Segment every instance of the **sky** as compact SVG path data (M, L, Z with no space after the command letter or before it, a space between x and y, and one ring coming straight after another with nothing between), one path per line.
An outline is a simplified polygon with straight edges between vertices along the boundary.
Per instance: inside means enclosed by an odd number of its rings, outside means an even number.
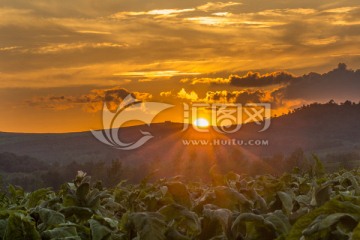
M360 9L359 0L318 1L278 0L274 1L262 0L225 1L173 0L166 1L142 0L121 1L117 0L62 0L0 0L0 131L13 132L74 132L101 128L103 102L115 106L126 96L130 94L140 100L176 104L175 108L166 112L156 120L182 121L181 103L237 103L268 102L272 104L274 114L283 114L294 108L313 102L344 101L359 101L360 81Z

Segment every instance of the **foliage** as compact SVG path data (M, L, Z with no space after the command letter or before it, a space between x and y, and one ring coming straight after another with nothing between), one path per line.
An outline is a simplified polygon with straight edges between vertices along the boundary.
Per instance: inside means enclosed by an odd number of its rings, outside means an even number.
M308 172L294 171L281 176L263 175L252 177L231 172L225 175L214 175L217 179L210 185L199 183L186 183L179 181L179 177L172 179L162 179L150 184L146 179L137 185L127 184L123 181L111 189L105 189L100 182L92 183L90 177L80 171L73 182L64 184L59 192L55 192L50 189L41 189L28 193L18 187L10 185L7 190L0 193L0 239L92 239L96 240L115 239L151 240L222 239L236 240L241 239L286 239L290 240L335 239L360 239L360 172L356 170L348 171L344 170L329 174L325 172L320 161L316 159L315 165Z

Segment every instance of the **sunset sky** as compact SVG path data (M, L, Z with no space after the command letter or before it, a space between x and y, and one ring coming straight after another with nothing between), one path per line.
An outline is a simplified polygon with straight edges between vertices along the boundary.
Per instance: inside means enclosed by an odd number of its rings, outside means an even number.
M116 104L129 93L144 101L159 101L177 105L182 102L227 103L270 102L276 114L286 113L289 109L316 101L320 102L352 100L358 102L360 98L360 30L360 4L358 0L327 1L323 0L279 0L275 1L261 0L226 1L176 0L161 1L147 0L105 0L101 1L89 0L0 0L0 131L17 132L61 132L84 131L101 128L101 111L104 99ZM159 120L182 121L182 112L179 106L164 114Z

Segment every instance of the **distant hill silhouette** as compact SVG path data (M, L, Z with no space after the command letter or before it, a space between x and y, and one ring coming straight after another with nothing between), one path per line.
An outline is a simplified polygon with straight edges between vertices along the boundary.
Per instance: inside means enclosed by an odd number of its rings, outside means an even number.
M214 165L218 166L219 171L228 171L233 169L246 173L277 173L280 167L264 160L283 154L288 157L296 150L300 149L306 153L316 153L323 156L339 153L344 154L348 152L356 156L360 151L360 130L359 126L360 112L360 105L348 101L339 105L332 101L325 104L314 103L294 110L287 114L273 119L270 127L267 131L258 133L259 127L253 123L242 126L241 130L231 135L220 135L212 130L208 133L198 133L192 129L182 132L182 124L176 123L158 123L151 126L135 126L120 129L120 135L125 139L136 139L140 136L140 130L145 130L150 132L156 137L140 148L132 151L121 151L105 145L94 138L90 132L59 134L29 134L0 132L0 152L10 152L21 156L24 155L31 156L18 161L22 162L27 159L31 162L33 157L51 166L56 163L58 167L76 162L78 164L102 162L109 164L114 160L119 160L129 173L127 178L131 178L135 181L141 180L148 173L155 172L158 177L173 176L179 174L193 178L201 178L208 175L209 169ZM229 139L253 140L260 139L268 141L268 146L232 146L226 145L218 146L184 145L183 140L211 140L215 138L224 140ZM82 167L75 164L73 170ZM41 164L41 169L45 168Z
M292 111L288 114L272 119L272 123L270 127L267 131L256 136L267 139L271 142L271 147L267 149L256 149L263 154L272 154L278 152L290 153L295 148L300 147L307 151L317 151L325 149L337 148L341 146L346 146L355 145L360 142L360 130L359 126L360 108L360 104L353 103L349 101L340 104L336 104L333 100L325 104L314 103L309 105L305 105ZM251 125L243 128L243 132L237 134L241 135L253 136L251 129Z

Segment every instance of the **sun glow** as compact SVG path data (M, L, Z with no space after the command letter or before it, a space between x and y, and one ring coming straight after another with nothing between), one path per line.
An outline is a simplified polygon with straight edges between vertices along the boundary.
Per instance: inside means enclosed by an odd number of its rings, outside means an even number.
M199 118L197 119L193 122L193 126L194 125L201 128L205 128L209 127L209 121L207 119L203 118Z

